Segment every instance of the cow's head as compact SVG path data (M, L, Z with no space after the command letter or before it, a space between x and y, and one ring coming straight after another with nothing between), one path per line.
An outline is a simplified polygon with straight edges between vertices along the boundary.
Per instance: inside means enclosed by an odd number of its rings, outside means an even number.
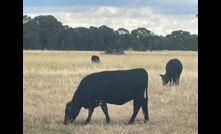
M78 107L70 102L69 102L67 103L66 104L65 113L64 120L64 124L67 125L71 123L75 120L78 115L80 111L80 107Z
M160 74L160 75L162 79L162 84L165 85L169 82L169 79L167 75L164 75Z

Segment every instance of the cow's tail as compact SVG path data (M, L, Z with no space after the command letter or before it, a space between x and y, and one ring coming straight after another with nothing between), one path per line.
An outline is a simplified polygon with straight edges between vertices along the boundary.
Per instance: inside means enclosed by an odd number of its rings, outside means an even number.
M143 95L145 103L149 102L148 101L148 74L145 70L144 82L143 80L144 84L144 93L143 91L144 94Z
M143 99L145 99L144 102L143 110L144 114L144 118L145 118L144 122L148 121L149 120L148 107L148 76L147 74L147 79L145 87L146 94L144 95L147 96Z
M147 104L148 100L148 80L145 85L145 91L146 93L145 94L145 99Z

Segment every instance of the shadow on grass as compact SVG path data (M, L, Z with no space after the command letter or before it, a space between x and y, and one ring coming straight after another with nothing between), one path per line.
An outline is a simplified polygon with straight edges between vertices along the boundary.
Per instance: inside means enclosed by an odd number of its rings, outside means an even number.
M70 125L79 126L87 126L91 125L106 126L111 126L115 125L124 126L142 125L148 124L151 121L149 121L146 123L144 123L144 121L140 119L135 120L133 124L128 124L128 121L126 120L121 119L115 120L111 120L111 121L108 125L105 120L95 119L93 120L91 120L91 122L87 124L85 124L85 120L77 120L72 123L66 126L72 126ZM63 125L65 126L62 120L59 120L54 122L58 125Z

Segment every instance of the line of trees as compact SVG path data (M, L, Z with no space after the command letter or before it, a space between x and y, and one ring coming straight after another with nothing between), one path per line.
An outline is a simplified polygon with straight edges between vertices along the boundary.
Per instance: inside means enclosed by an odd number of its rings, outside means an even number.
M149 30L145 28L138 28L130 32L124 28L120 28L116 30L104 25L97 27L92 26L88 28L82 27L78 27L74 28L64 25L60 22L54 17L50 15L42 16L37 16L33 18L27 15L23 15L23 49L30 49L53 50L99 50L114 49L127 50L129 49L141 51L152 50L187 50L198 51L198 35L192 35L188 32L183 30L173 31L172 33L165 36L159 36L155 34Z

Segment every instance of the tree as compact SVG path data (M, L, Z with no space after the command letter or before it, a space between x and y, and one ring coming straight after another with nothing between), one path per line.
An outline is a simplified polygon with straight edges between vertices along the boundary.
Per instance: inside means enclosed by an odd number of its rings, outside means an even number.
M150 31L145 28L138 28L136 29L131 32L132 40L134 41L131 41L135 44L137 42L136 46L134 46L135 48L135 50L146 50L150 49L150 42L152 39L154 35L154 33Z
M31 19L31 17L26 15L23 15L23 23L26 23L30 21Z
M33 19L34 22L38 25L39 29L40 41L42 48L43 49L54 49L61 48L60 44L58 43L61 43L60 38L62 32L64 28L63 27L61 22L57 21L58 20L54 17L50 15L45 15L47 16L38 16Z
M193 43L198 44L197 42L198 38L195 37L190 34L189 32L181 30L176 30L178 31L174 31L170 34L165 37L169 40L169 41L171 45L170 44L170 48L169 46L170 50L193 50L192 45L193 47ZM195 47L196 49L196 46Z
M118 51L119 50L125 50L131 48L134 50L144 51L149 50L191 50L198 51L198 35L191 35L189 32L181 30L173 31L172 33L165 36L159 36L155 34L149 30L143 27L132 30L131 33L125 28L120 28L115 31L111 28L105 25L98 27L91 26L90 28L80 27L73 28L69 26L65 25L64 26L54 17L50 15L42 16L38 16L32 19L31 16L23 15L23 49L37 49L62 50L105 50L109 49Z
M89 50L104 50L105 42L104 44L104 39L102 33L99 28L91 26L89 29L89 38L90 42L89 46Z
M124 49L129 49L130 47L130 34L128 30L124 28L120 28L116 30L116 32L117 38L115 43L117 48L119 49L126 50Z
M114 30L110 28L105 25L103 25L99 27L99 31L101 34L104 41L104 45L103 43L101 47L103 50L107 47L111 48L115 48L117 47L115 41L116 43L116 37L117 37L115 32Z
M30 17L26 15L27 16L23 16L23 48L26 49L41 49L40 38L39 34L39 30L38 26Z

